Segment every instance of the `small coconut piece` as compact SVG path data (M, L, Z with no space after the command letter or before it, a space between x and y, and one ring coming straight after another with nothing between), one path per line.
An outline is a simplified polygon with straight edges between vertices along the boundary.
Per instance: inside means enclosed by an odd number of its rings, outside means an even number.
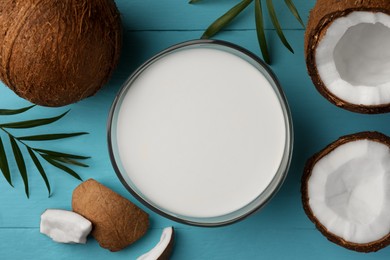
M331 144L308 160L304 172L301 191L304 210L310 219L322 233L331 241L339 245L352 250L364 252L370 252L379 250L390 244L390 137L377 132L363 132L355 134L344 136Z
M331 102L338 106L355 112L366 113L379 113L390 112L390 0L318 0L310 15L305 36L305 51L307 68L314 84L319 92Z
M20 96L36 104L46 106L61 106L73 103L95 94L108 80L117 64L121 47L121 24L119 12L113 0L69 0L65 1L57 0L0 0L0 79L12 90Z
M40 228L40 232L48 236L57 242L62 243L80 243L85 244L88 236L92 229L92 223L80 215L71 211L56 209L47 209L41 216Z
M148 214L143 211L128 200L93 179L89 179L81 184L73 191L72 204L73 210L91 221L93 225L92 236L97 240L101 247L114 251L118 251L126 247L140 239L146 232L149 226L149 221Z
M159 243L152 249L148 252L137 258L137 260L169 260L173 250L174 242L174 228L172 227L168 227L163 230Z

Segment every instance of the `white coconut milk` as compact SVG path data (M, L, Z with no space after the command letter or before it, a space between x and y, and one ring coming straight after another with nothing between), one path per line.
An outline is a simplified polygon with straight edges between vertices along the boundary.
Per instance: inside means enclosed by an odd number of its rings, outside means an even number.
M225 215L241 208L251 202L265 190L275 175L282 160L286 143L286 123L281 104L274 90L263 74L252 65L236 55L217 49L199 47L176 51L154 62L135 80L124 98L118 115L117 130L117 145L123 168L142 196L156 206L175 215L205 218Z

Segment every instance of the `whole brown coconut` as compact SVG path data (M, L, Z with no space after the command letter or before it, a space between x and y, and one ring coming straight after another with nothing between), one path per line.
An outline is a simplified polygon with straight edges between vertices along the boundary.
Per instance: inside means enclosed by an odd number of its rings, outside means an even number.
M327 37L334 37L334 33L326 34L336 20L347 17L352 14L359 15L359 12L366 12L376 15L380 14L386 16L390 15L390 0L318 0L310 15L305 36L305 52L307 68L310 76L314 84L319 92L332 103L345 109L355 112L372 114L390 112L390 101L386 98L383 98L388 95L380 92L374 97L384 100L366 104L362 101L367 97L360 97L357 102L349 101L329 89L320 75L318 67L318 58L316 61L316 50L320 43ZM351 89L358 88L362 85L368 85L367 91L360 96L363 96L377 86L377 71L382 70L382 74L387 78L387 84L390 84L390 79L385 75L388 75L388 68L385 64L388 63L389 55L382 52L389 44L378 39L377 43L382 44L383 49L377 47L372 37L375 33L375 25L377 29L379 37L383 36L386 28L377 17L370 18L368 22L363 21L359 22L362 27L358 29L356 25L352 25L350 29L349 35L355 34L351 39L351 44L344 44L345 48L334 56L342 54L346 49L350 56L361 57L356 59L348 57L334 57L334 59L339 59L345 68L342 69L348 73L353 74L356 66L366 66L367 68L365 73L356 72L356 78L367 76L373 78L374 84L371 85L366 82L351 82ZM363 47L365 43L361 43L364 39L373 44L366 47L365 53L362 54L361 50L353 52L350 47L360 43ZM364 65L364 59L371 54L372 60L368 61ZM376 64L382 59L385 66ZM356 35L358 30L364 33L360 33L360 37ZM371 66L370 61L378 67ZM326 74L332 75L336 73L330 72ZM390 32L386 31L388 39ZM348 90L345 95L351 95ZM367 35L371 31L372 35Z
M20 96L36 104L46 106L61 106L73 103L95 94L108 80L119 59L121 43L121 24L119 12L113 0L0 0L0 79L11 89Z

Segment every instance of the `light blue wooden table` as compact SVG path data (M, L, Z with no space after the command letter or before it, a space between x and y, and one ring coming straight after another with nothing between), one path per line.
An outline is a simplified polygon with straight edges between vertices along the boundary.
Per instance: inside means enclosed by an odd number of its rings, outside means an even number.
M315 89L306 73L303 50L303 30L288 11L281 0L275 0L285 32L295 51L294 55L288 52L278 40L268 21L267 25L273 59L272 68L277 75L285 91L292 111L295 131L295 143L293 161L286 181L279 193L262 211L239 223L221 228L202 228L183 225L168 220L142 207L150 214L151 228L145 237L125 250L116 253L112 253L99 247L96 241L90 239L87 245L73 245L57 244L39 232L40 215L47 208L71 209L71 192L80 182L48 166L49 177L54 193L49 199L43 181L34 169L29 172L31 191L30 200L25 196L22 182L13 163L11 167L15 188L11 188L1 175L0 180L0 260L17 259L133 259L153 247L157 242L164 227L173 225L177 231L177 240L173 259L322 259L390 259L390 247L377 253L365 254L352 252L327 241L315 228L303 212L300 197L300 180L305 162L311 155L342 135L367 130L375 130L390 135L390 115L362 115L339 109L324 99ZM56 115L70 108L71 112L65 118L49 127L49 131L89 131L90 135L53 143L46 143L50 147L58 147L63 150L93 156L88 162L92 167L78 171L83 179L94 178L139 205L120 183L113 170L109 159L106 141L106 121L110 106L120 86L134 69L151 56L171 45L184 41L199 38L206 27L217 17L234 5L239 0L205 0L195 5L189 5L186 0L116 0L122 16L124 28L124 41L121 61L110 83L95 96L64 108L35 108L16 119L26 119ZM217 37L240 45L260 55L255 33L253 6L250 6L229 28ZM1 84L0 89L0 108L20 107L28 104ZM315 0L294 0L305 22L310 9L314 6ZM1 123L7 119L0 116Z

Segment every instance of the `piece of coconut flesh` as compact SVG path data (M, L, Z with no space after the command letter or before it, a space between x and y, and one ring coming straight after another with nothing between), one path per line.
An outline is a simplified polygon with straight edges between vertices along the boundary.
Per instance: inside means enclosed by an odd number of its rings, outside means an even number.
M137 258L137 260L155 260L159 259L161 255L162 255L169 245L172 239L173 233L173 227L168 227L163 230L160 240L156 246L148 252L144 254Z
M48 236L57 242L62 243L79 243L86 244L88 234L92 231L92 223L86 219L82 216L74 212L65 210L55 209L47 209L41 216L40 228L40 232Z
M314 215L328 231L349 242L360 244L369 243L381 239L390 233L390 150L388 146L378 142L367 140L357 140L341 145L318 161L313 168L311 176L308 182L308 194L310 207Z
M318 72L324 84L329 91L341 99L350 103L358 105L373 106L390 103L390 16L380 12L376 12L355 11L344 17L338 18L330 25L322 39L317 46L315 55Z

